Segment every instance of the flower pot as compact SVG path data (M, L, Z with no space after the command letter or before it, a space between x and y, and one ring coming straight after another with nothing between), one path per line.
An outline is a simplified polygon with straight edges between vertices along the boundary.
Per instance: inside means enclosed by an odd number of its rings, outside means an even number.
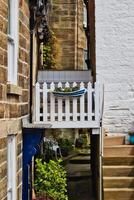
M34 200L55 200L53 198L49 197L38 197L36 198L32 199Z
M134 144L134 135L131 135L129 139L130 143L130 144Z

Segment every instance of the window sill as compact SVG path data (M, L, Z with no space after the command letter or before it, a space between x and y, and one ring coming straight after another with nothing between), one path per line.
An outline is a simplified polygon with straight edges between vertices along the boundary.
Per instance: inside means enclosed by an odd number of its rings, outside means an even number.
M7 86L7 94L10 94L20 96L22 95L22 88L16 85L15 85L8 83Z

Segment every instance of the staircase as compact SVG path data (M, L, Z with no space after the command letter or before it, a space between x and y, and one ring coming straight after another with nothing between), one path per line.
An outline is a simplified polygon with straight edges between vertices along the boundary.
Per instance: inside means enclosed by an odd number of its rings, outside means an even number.
M79 153L70 159L65 168L67 172L68 186L68 194L69 200L92 200L94 199L92 193L92 182L91 177L90 160L90 150L86 150L88 151L85 153Z
M125 145L125 137L123 136L105 136L104 141L104 147L103 168L103 184L104 200L133 200L134 198L134 145Z

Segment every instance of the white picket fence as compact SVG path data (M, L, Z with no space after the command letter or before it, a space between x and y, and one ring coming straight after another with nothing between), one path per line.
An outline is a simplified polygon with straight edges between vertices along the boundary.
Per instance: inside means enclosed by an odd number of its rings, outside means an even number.
M58 84L56 83L46 84L48 83L41 84L37 82L35 86L35 94L34 115L33 122L37 124L51 124L51 128L98 128L100 125L100 115L99 84L95 82L94 88L90 82L86 83L81 82L80 84L75 82L73 83L63 83L59 82ZM67 88L71 86L78 86L81 88L86 88L87 92L83 95L80 97L59 97L55 96L52 92L56 87L60 87Z

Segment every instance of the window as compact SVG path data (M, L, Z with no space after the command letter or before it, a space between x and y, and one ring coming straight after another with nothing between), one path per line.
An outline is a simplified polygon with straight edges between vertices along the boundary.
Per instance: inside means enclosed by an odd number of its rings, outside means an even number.
M83 4L83 26L86 30L87 26L87 9L85 4Z
M8 197L7 200L16 200L16 136L14 135L9 135L7 139L8 151L7 155L8 167L8 178L7 193Z
M17 74L18 56L18 9L19 11L18 2L20 1L16 0L8 0L8 81L13 84L17 84Z

